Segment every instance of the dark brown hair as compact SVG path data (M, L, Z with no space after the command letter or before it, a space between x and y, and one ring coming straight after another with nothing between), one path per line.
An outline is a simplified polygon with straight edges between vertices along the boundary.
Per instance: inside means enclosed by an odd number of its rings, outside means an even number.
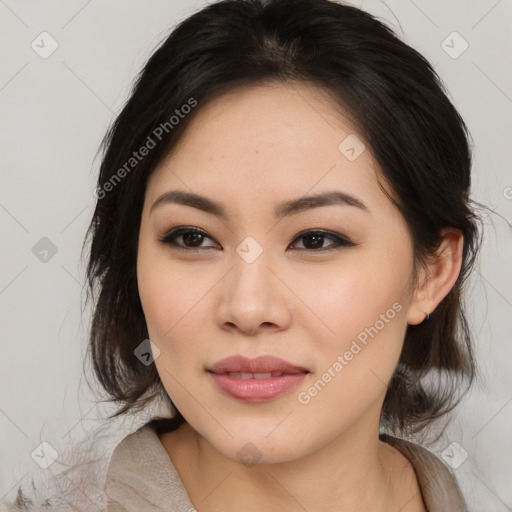
M355 121L395 198L391 198L406 220L414 245L415 272L439 247L443 227L459 229L464 237L462 269L454 286L425 323L408 326L399 363L389 385L382 412L382 428L395 434L415 433L453 408L475 376L471 337L463 307L463 289L480 245L475 202L470 199L471 154L468 130L449 98L439 77L426 59L396 36L392 30L361 9L326 0L223 0L207 6L181 22L150 57L137 79L130 97L102 142L103 155L97 186L97 203L83 247L91 240L87 270L88 292L94 303L89 349L95 373L110 399L121 406L112 417L140 411L158 396L172 406L154 365L143 365L133 352L149 336L138 293L136 270L138 235L146 185L152 170L173 149L193 117L209 101L239 87L273 82L313 84L327 91ZM173 419L159 424L160 431L175 429L185 420L177 410ZM133 152L148 146L150 138L155 143L143 158L134 160Z

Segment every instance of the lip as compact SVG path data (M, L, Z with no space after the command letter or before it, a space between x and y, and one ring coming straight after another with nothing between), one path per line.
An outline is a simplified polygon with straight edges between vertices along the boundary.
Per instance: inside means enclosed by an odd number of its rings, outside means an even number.
M282 359L272 356L262 356L252 359L237 355L229 357L219 361L207 369L214 382L221 391L227 395L240 401L249 402L260 402L272 399L287 393L299 385L309 373L307 369L290 363ZM231 376L227 373L247 374L252 373L274 373L283 373L279 376L270 376L263 378L257 378L239 375Z
M228 357L217 362L207 369L207 370L217 374L232 372L257 373L276 372L280 372L288 374L294 374L308 372L306 368L295 365L275 356L264 355L252 359L239 355Z

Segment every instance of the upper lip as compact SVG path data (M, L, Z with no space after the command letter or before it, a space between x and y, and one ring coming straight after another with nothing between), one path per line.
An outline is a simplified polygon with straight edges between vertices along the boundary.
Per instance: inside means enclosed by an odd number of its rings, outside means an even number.
M289 374L308 372L308 370L300 366L295 365L277 357L266 355L251 359L240 355L236 355L222 359L206 369L216 374L236 372L253 373L282 372Z

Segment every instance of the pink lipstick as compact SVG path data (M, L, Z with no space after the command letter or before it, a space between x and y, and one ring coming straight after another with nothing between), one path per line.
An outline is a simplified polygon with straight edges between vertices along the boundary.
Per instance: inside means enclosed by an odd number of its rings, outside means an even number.
M306 368L292 364L282 359L272 356L262 356L252 359L237 355L223 359L207 369L215 383L222 392L235 399L247 402L259 402L271 399L282 395L298 386L305 378L309 372Z

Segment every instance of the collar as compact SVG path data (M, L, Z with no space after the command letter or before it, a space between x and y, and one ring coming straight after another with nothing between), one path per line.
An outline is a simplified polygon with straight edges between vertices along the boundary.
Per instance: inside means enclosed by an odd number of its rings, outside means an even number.
M176 470L162 444L154 427L146 424L124 438L115 448L110 461L105 483L108 512L164 512L170 510L177 510L185 512L195 512L194 508ZM464 500L454 477L444 463L435 455L425 448L414 443L381 433L380 439L400 451L410 462L416 474L424 502L428 512L447 510L451 512L467 512Z

